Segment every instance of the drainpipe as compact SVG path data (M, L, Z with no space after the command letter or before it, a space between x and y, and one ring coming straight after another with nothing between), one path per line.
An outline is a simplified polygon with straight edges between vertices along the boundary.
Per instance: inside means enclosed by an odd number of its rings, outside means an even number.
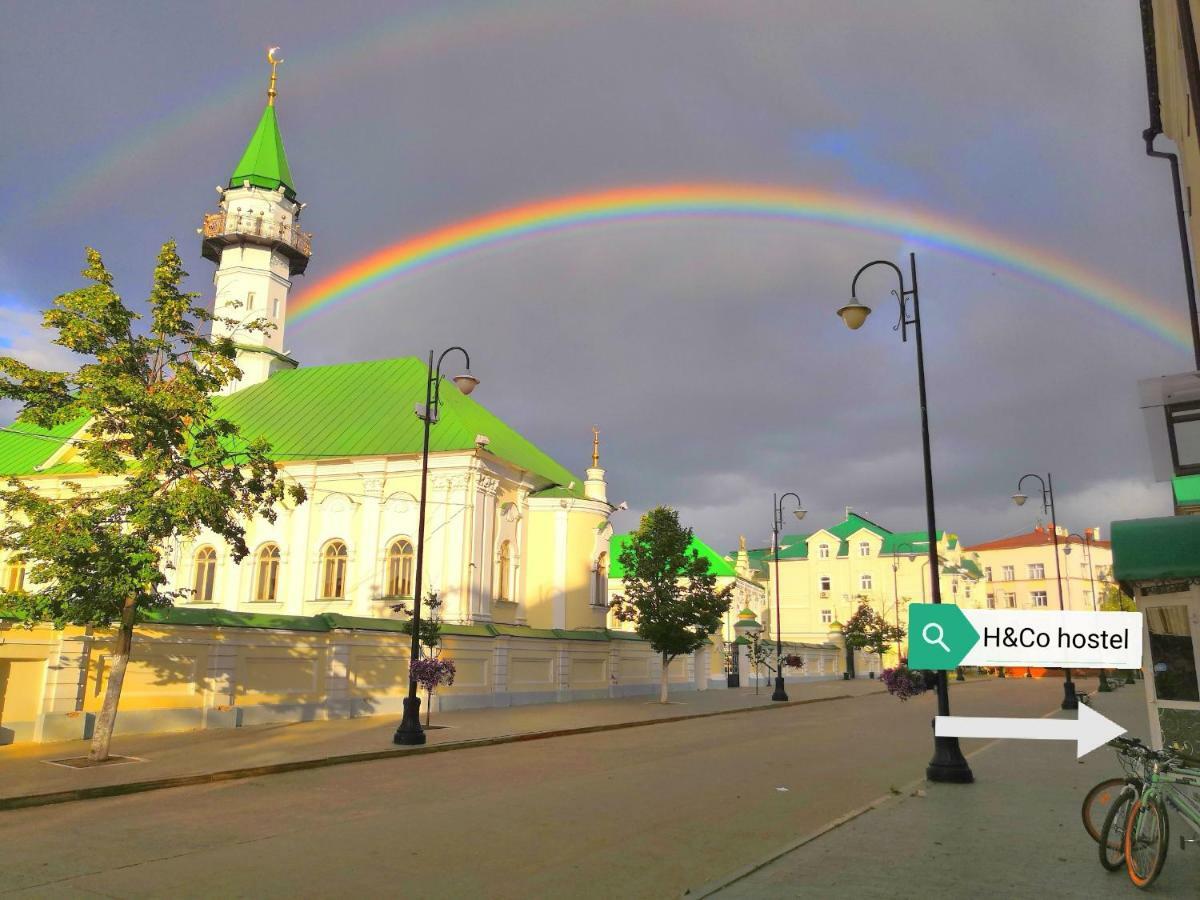
M1150 125L1142 134L1148 156L1167 160L1170 164L1174 190L1177 224L1182 256L1195 365L1200 371L1200 318L1198 314L1192 263L1177 154L1155 150L1154 145L1156 137L1162 133L1155 42L1153 12L1151 0L1140 0L1148 96ZM1196 41L1189 0L1177 0L1177 5L1190 98L1193 105L1192 119L1200 126L1200 62L1197 57Z

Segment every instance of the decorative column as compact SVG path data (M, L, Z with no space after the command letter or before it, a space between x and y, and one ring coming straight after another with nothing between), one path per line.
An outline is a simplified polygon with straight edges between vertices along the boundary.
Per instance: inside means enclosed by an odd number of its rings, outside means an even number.
M383 551L380 545L380 528L383 511L383 478L375 474L363 477L362 481L364 498L362 503L357 552L358 560L352 612L357 615L369 616L375 613L372 602L374 598L382 595L381 574L381 560Z

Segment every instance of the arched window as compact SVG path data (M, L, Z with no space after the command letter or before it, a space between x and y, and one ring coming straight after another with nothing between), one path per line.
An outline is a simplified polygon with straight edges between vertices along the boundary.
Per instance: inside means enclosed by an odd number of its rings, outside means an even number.
M348 554L345 544L339 540L335 540L326 545L322 558L323 572L322 570L321 597L328 599L344 599L347 561Z
M197 551L195 558L193 590L193 602L202 603L212 603L215 579L216 557L216 551L210 546L204 546Z
M276 544L267 544L260 549L257 556L257 568L256 577L255 600L262 602L273 602L277 600L278 578L281 552Z
M829 545L823 543L818 546L819 559L820 558L824 559L829 557Z
M19 593L24 590L26 569L24 561L14 560L7 564L5 571L4 584L5 591L12 593Z
M498 600L507 601L511 599L511 543L506 540L501 543L499 551L498 570L498 582L496 594Z
M402 538L394 541L389 547L387 555L386 578L386 595L393 597L413 597L413 563L414 559L413 546L408 540Z
M858 545L860 556L865 557L870 556L870 543L867 541L860 541Z
M601 606L607 605L608 580L609 572L609 556L607 552L602 552L597 559L595 574L595 589L594 604Z

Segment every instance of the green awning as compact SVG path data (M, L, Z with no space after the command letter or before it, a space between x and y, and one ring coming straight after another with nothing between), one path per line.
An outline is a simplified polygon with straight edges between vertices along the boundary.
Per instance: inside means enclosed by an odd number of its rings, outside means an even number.
M1114 576L1121 582L1200 577L1200 516L1179 516L1119 521L1112 522L1112 541Z

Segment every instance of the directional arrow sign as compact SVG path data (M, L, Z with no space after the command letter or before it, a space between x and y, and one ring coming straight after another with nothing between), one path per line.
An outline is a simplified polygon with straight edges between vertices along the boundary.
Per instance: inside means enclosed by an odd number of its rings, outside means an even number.
M1077 759L1125 732L1124 728L1084 705L1078 707L1078 718L1074 720L984 717L935 716L935 736L940 737L992 738L1051 740L1071 740L1077 742Z
M1099 612L1001 609L962 609L952 604L910 604L909 609L909 665L919 669L949 669L958 666L1023 666L1136 669L1141 667L1142 641L1142 614L1137 612Z

